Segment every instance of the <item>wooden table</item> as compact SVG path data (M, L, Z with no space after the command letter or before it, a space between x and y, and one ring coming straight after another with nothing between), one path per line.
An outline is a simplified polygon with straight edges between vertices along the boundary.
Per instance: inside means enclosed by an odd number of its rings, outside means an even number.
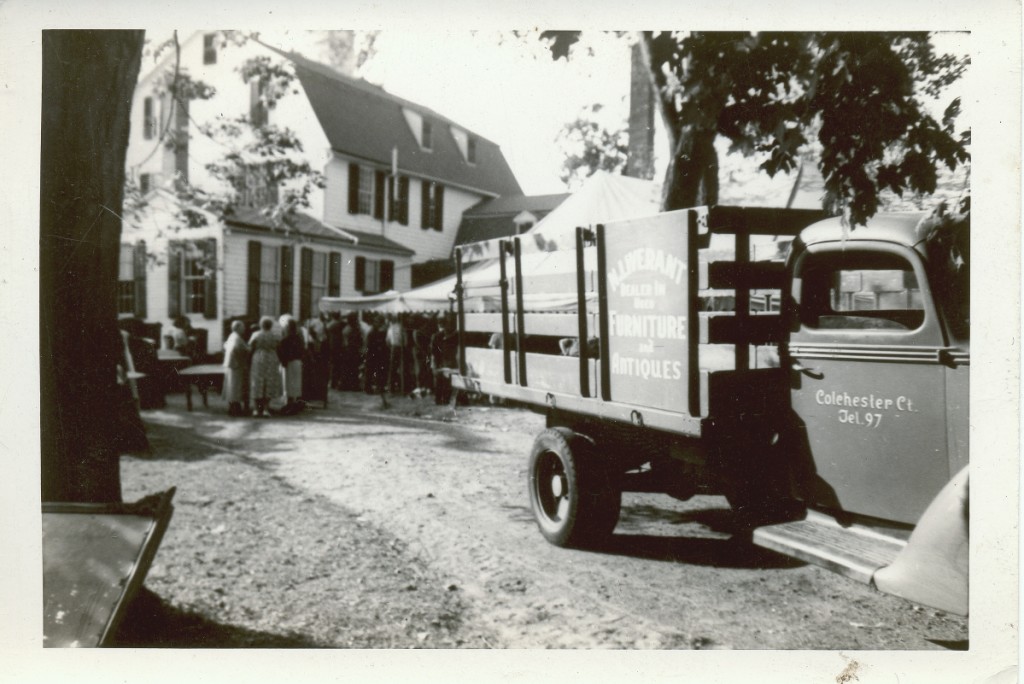
M192 411L192 385L196 386L202 397L204 407L208 407L208 393L211 388L220 393L223 387L224 375L225 370L223 366L218 364L199 364L179 369L176 374L184 382L185 388L187 410Z

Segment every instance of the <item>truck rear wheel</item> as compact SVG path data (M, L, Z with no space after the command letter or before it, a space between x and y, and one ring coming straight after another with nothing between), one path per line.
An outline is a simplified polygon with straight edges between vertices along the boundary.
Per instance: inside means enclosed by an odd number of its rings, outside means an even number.
M608 468L597 457L591 444L584 438L565 428L549 428L538 435L531 451L529 470L529 490L531 506L540 531L549 542L561 547L583 547L591 545L610 534L617 523L621 507L621 494Z

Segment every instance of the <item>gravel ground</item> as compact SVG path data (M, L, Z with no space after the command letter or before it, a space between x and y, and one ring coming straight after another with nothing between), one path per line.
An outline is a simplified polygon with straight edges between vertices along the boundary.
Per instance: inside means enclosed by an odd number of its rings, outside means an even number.
M832 573L729 540L730 511L717 496L678 502L662 495L626 494L617 534L601 554L558 549L545 543L536 530L525 498L525 452L544 419L529 411L481 405L453 410L422 399L395 398L386 410L375 396L333 393L329 408L310 408L297 417L228 419L218 398L188 414L181 396L170 396L167 409L143 413L153 447L151 456L122 459L123 496L127 502L176 486L175 512L138 600L134 601L117 638L119 646L191 648L530 649L966 649L968 620L907 603Z

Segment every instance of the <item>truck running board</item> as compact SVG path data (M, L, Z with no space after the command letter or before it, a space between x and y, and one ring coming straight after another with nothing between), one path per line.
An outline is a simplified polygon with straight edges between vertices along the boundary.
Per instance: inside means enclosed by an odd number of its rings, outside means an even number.
M842 526L832 517L809 510L805 519L761 527L753 531L753 542L758 545L807 562L822 566L861 582L870 584L876 571L891 564L906 545L906 538L891 536L874 528L861 525Z

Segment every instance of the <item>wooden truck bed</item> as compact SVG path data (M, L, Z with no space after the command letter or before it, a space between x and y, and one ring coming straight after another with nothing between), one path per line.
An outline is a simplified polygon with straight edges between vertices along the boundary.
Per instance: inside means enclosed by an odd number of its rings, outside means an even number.
M452 380L458 388L699 438L705 420L743 413L757 413L779 405L787 384L774 347L784 336L782 317L767 301L779 302L786 285L782 261L750 261L751 235L791 236L822 216L819 212L718 207L685 210L576 230L576 245L561 252L529 253L530 243L517 237L499 241L496 248L457 251L457 300L460 342L459 371ZM467 269L469 253L496 255L490 262ZM731 235L727 249L710 250L712 234ZM727 301L730 311L712 311L711 301ZM752 295L764 306L752 306Z

